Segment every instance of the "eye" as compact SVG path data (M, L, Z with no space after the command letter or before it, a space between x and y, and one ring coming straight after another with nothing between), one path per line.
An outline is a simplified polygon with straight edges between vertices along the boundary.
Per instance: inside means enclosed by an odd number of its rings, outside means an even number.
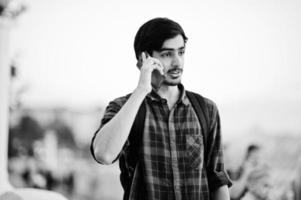
M164 52L166 53L162 53L161 56L162 57L164 58L172 56L171 55L171 53L169 52Z
M185 50L183 49L184 50L181 50L177 53L181 56L185 54Z

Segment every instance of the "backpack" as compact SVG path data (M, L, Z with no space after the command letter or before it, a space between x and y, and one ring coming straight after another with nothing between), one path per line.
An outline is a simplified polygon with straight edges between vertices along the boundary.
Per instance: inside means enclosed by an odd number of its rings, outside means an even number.
M128 139L129 144L128 151L128 155L132 156L127 156L124 154L120 155L119 160L119 164L121 172L120 177L121 184L124 190L124 200L129 198L129 196L133 175L134 174L129 174L129 169L133 172L136 165L138 161L138 153L141 146L143 132L144 130L144 125L146 113L146 106L144 100L139 109L130 132ZM207 143L210 125L209 111L206 105L204 97L196 93L190 91L186 91L186 94L190 101L195 112L197 116L202 129L204 149L204 156L205 166L207 166ZM131 95L129 93L128 97Z

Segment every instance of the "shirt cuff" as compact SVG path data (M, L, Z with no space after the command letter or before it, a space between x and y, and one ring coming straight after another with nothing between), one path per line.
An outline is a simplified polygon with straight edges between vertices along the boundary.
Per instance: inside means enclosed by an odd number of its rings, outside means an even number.
M232 186L232 182L228 175L225 171L220 171L218 172L214 172L208 176L209 187L211 191L213 191L224 185L228 185L226 186L230 187Z

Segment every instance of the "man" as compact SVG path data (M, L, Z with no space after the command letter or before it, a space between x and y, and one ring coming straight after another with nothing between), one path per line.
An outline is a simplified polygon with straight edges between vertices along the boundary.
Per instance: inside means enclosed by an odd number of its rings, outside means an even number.
M224 169L219 116L215 105L210 99L205 99L207 108L211 117L210 130L211 139L208 143L208 163L204 158L204 144L201 125L181 82L183 70L185 49L187 38L182 28L178 23L166 18L155 18L142 25L136 34L134 45L137 61L137 65L140 70L140 76L137 88L129 95L115 99L107 107L99 129L92 140L91 151L95 159L102 164L110 164L119 158L121 171L126 172L127 176L121 175L121 181L125 191L124 199L144 199L181 200L208 199L229 200L228 185L232 185ZM142 138L136 132L134 137L142 147L135 151L128 150L138 144L129 140L130 132L141 104L145 104L146 110ZM137 162L130 162L136 158Z

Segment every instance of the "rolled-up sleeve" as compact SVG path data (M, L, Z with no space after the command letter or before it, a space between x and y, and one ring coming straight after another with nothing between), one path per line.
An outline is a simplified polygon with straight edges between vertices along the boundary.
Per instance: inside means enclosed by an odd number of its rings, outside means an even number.
M125 103L127 100L129 96L127 95L128 96L118 98L110 102L108 106L106 108L103 116L101 120L100 125L93 135L90 146L90 150L91 154L95 161L96 161L101 164L103 164L97 160L95 156L93 144L96 137L100 129L114 117ZM125 142L127 143L123 146L127 146L128 141ZM118 157L113 161L114 163L118 158Z
M223 150L221 130L220 119L219 113L217 107L215 103L210 101L210 111L209 113L211 121L210 122L210 131L208 135L208 149L209 147L208 156L208 160L207 171L209 187L211 191L213 191L224 185L228 185L229 188L232 184L232 182L227 173L225 169L225 166L223 156Z

